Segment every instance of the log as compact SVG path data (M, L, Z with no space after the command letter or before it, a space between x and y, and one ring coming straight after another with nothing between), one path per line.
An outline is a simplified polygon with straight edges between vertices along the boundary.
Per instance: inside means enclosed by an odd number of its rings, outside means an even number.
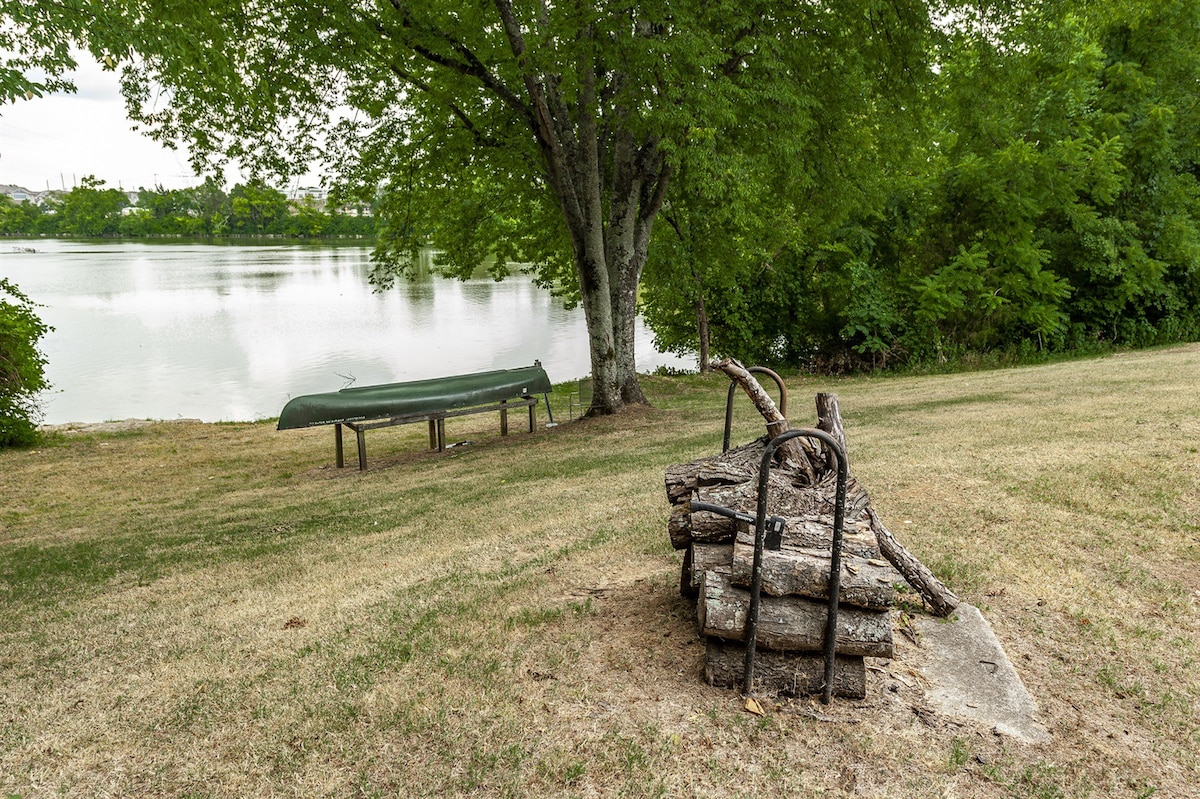
M784 546L794 548L829 548L832 543L833 509L832 484L828 485L830 496L812 489L794 489L782 475L776 480L774 472L768 488L768 510L771 515L778 515L785 519ZM752 529L749 524L705 511L690 511L687 505L673 505L668 522L668 531L673 548L684 549L691 543L731 543L739 532L748 532ZM757 512L756 487L748 484L702 487L694 490L693 496L697 500L733 509L752 516ZM850 515L854 508L849 508L844 525L843 552L865 558L878 558L880 554L870 519L861 509ZM856 480L853 484L854 496L870 501Z
M745 504L738 503L740 508L752 511L756 504L760 462L766 445L762 439L723 454L699 459L687 463L670 465L665 472L665 485L669 502L673 504L686 504L702 488L716 493L727 492L729 496L744 498ZM836 472L823 473L816 484L808 484L805 477L785 467L775 466L769 476L769 501L773 514L792 515L820 508L822 512L832 513L836 490ZM848 475L846 505L848 519L856 516L870 501L868 492L852 475ZM734 500L723 503L733 507Z
M882 554L888 560L913 588L917 590L935 615L947 618L962 601L951 591L926 567L900 544L884 524L875 510L869 506L867 510Z
M820 652L823 648L824 630L828 613L827 603L801 597L776 597L764 596L761 600L756 639L758 647L780 651ZM750 601L749 591L734 587L728 576L711 571L706 572L697 607L697 614L702 634L731 640L743 640ZM889 612L879 612L850 607L839 612L836 635L835 650L838 654L891 658L893 652L891 619Z
M821 549L791 548L786 546L779 551L764 550L761 577L761 589L764 594L775 597L793 595L827 600L829 589L830 555L828 546ZM839 583L839 603L878 611L888 609L894 601L894 580L900 577L887 562L876 557L859 557L843 554L841 575ZM753 535L746 533L739 535L732 548L729 575L735 587L749 588L752 580L754 552Z
M753 694L758 695L802 696L821 693L824 686L824 662L820 654L777 652L758 650L755 659ZM744 645L725 641L718 638L709 638L706 651L705 678L710 686L741 688L743 683L745 650ZM863 699L866 695L866 672L864 660L860 657L838 656L835 661L834 682L834 696L851 699Z
M768 511L771 515L788 516L801 516L809 514L823 514L833 516L836 497L836 475L827 480L823 479L814 486L798 486L793 479L795 475L784 468L775 468L770 474L768 480ZM757 473L752 481L726 484L698 483L693 493L694 498L754 515L757 508L758 480ZM869 495L856 479L848 476L846 490L846 519L856 519L869 502Z
M763 438L720 454L668 467L665 474L665 485L668 501L673 504L686 503L698 487L747 483L754 483L757 479L759 467L766 443Z
M733 546L728 544L714 544L696 543L689 546L685 555L681 577L681 591L685 596L698 597L703 581L704 575L707 571L714 571L727 576L730 572Z
M838 443L846 457L846 472L850 470L847 444L841 415L836 394L822 392L817 394L815 399L818 421L817 427L831 436ZM826 471L836 468L831 461L826 464Z

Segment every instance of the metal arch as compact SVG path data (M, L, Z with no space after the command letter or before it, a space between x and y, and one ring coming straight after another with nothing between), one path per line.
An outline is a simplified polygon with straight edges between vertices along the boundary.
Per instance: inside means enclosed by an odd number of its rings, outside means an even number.
M824 683L821 702L828 705L832 698L836 652L836 636L840 586L841 558L847 473L847 460L843 449L831 435L818 429L794 429L777 436L768 443L760 465L750 606L747 616L745 631L746 650L745 656L743 694L752 695L754 665L762 583L763 555L767 517L768 479L773 456L778 447L790 439L800 437L816 438L827 446L835 455L838 469L835 499L834 525L830 567L828 611L823 643L824 667Z
M752 366L746 370L752 374L763 374L769 376L778 387L780 396L779 407L780 414L785 417L787 413L787 390L783 380L778 373L766 367ZM726 452L730 449L733 401L737 385L736 381L731 380L728 391L726 408L723 445L722 452Z

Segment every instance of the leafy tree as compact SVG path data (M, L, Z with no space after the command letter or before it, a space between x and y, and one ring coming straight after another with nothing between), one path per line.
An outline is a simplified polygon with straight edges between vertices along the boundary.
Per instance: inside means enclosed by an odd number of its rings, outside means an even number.
M86 29L87 21L80 4L20 2L5 0L0 7L0 105L20 99L30 99L54 92L74 90L72 83L61 76L76 65L71 53L71 43L81 37Z
M636 300L656 218L663 207L686 140L697 129L733 130L739 120L755 131L743 144L760 151L769 135L773 154L802 148L813 131L790 116L838 95L836 79L866 63L894 62L893 52L907 52L930 22L924 3L867 0L830 4L671 2L568 5L501 0L471 5L432 0L410 3L353 4L233 2L179 5L129 0L105 5L107 26L88 39L95 52L127 64L124 83L135 116L164 139L187 139L199 164L208 165L230 156L265 172L293 173L319 153L327 154L348 188L370 202L382 185L377 280L385 285L403 271L406 258L431 238L447 253L441 267L462 275L493 253L498 275L514 260L534 262L540 279L581 302L586 316L595 389L592 413L607 413L643 399L634 368ZM816 52L832 54L819 84L803 80ZM859 111L830 103L826 119ZM337 113L341 119L331 140L320 138Z
M5 196L0 198L0 235L7 236L36 236L44 232L45 226L44 212L40 207L26 200L18 203Z
M91 175L83 177L80 185L66 193L58 210L58 232L69 236L97 237L111 235L117 232L121 218L121 210L129 205L128 196L118 189L104 189L105 182Z
M730 120L721 127L693 130L679 153L680 164L669 206L662 213L668 225L659 225L643 294L645 314L659 346L679 352L699 349L703 369L708 342L716 352L760 363L803 362L823 330L832 324L830 306L844 298L832 296L823 271L847 246L836 241L854 216L868 216L884 204L892 175L904 173L924 155L913 147L921 127L921 99L933 74L925 60L937 33L911 8L896 7L891 15L875 10L873 37L852 26L830 28L790 55L790 72L795 82L788 107ZM768 84L756 106L769 109L780 102L776 90ZM779 133L781 122L795 132Z
M203 223L203 232L208 235L219 235L228 231L228 196L224 190L222 184L210 176L205 179L204 183L188 190L192 198L192 203Z
M40 409L37 401L39 393L49 387L44 376L45 358L37 348L39 340L51 330L34 312L35 304L7 279L0 277L0 447L30 446L39 440L37 424L40 419Z
M923 194L913 195L909 213L924 219L907 239L894 241L893 273L908 276L899 288L907 296L908 348L918 350L921 342L982 349L1027 344L1041 348L1075 346L1099 339L1120 343L1147 343L1169 327L1177 335L1197 332L1195 282L1200 214L1195 137L1196 105L1191 87L1200 79L1200 6L1196 3L1146 4L1057 2L1044 4L998 38L960 37L941 74L945 126L935 162L942 164Z
M986 24L966 15L935 51L939 68L914 105L925 110L928 126L914 126L913 157L874 171L877 190L862 191L832 226L802 229L772 262L779 279L762 270L738 287L753 305L772 312L755 314L753 339L764 357L825 366L944 360L966 353L1005 348L1021 352L1091 346L1094 341L1137 344L1200 336L1198 281L1200 218L1194 87L1200 79L1200 8L1196 2L1085 4L1064 0L1042 4ZM903 137L862 149L884 155L903 142ZM874 133L889 132L876 116L862 117ZM873 173L868 168L848 183L860 184Z
M260 235L279 231L289 215L289 208L286 197L282 192L267 185L261 180L253 180L245 184L237 184L231 189L228 199L229 211L227 225L230 232L243 234Z
M282 232L294 237L318 237L326 234L330 225L330 216L320 209L313 197L306 197L292 205L290 215L280 226Z

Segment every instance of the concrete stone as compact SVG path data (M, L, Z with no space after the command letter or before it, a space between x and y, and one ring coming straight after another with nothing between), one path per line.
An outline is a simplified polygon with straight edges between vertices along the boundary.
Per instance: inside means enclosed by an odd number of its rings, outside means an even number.
M963 602L949 620L920 616L915 621L921 643L918 668L928 681L927 698L938 711L947 715L964 717L990 725L999 732L1028 743L1041 743L1050 740L1048 732L1036 719L1037 707L986 620L977 608Z

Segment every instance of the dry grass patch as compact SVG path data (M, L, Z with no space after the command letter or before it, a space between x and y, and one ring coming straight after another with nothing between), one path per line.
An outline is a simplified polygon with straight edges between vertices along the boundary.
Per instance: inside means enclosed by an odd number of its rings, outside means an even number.
M442 455L425 453L426 432L413 425L368 435L370 471L334 470L331 430L277 433L267 424L154 426L133 432L66 437L38 451L0 453L0 791L15 795L650 796L1109 797L1187 796L1200 777L1197 661L1200 541L1200 397L1194 386L1200 351L1193 347L1027 369L905 379L789 380L794 421L807 422L816 389L840 393L853 466L894 531L989 618L1039 705L1053 742L1033 748L929 711L905 656L875 664L864 703L784 703L760 719L744 712L735 694L699 682L703 651L690 610L676 592L679 558L666 543L663 468L719 449L725 382L701 377L647 380L657 410L573 424L501 440L488 417L467 417L453 425L449 439L475 442ZM735 440L759 434L752 412L739 405Z

